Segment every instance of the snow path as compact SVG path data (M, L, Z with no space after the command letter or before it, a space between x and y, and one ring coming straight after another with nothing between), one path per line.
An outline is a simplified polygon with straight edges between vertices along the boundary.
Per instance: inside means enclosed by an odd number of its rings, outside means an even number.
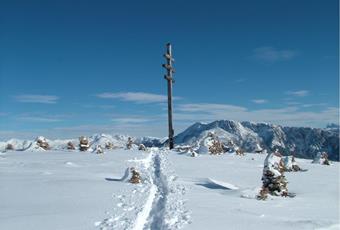
M168 192L168 188L166 180L162 173L161 160L161 159L160 155L156 154L153 157L153 169L154 171L152 177L152 181L155 186L156 186L157 190L156 189L157 192L155 198L153 202L152 208L150 212L148 224L145 228L146 229L164 229L164 217L167 199Z
M123 198L119 195L120 201L119 206L124 208L119 212L120 214L106 219L95 225L104 230L111 229L156 230L179 229L185 224L189 222L189 215L185 208L185 203L182 197L185 192L185 187L176 181L177 178L171 168L167 158L167 150L152 149L146 158L138 160L129 160L128 162L133 163L135 168L140 171L143 183L138 185L126 184L135 188L131 195Z

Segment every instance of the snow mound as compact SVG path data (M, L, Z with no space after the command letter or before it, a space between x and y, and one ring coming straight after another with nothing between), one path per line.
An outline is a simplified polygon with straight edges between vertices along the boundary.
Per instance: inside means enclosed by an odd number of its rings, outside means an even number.
M216 180L215 179L207 178L207 181L212 184L215 185L220 186L226 189L231 190L237 190L240 188L230 183Z

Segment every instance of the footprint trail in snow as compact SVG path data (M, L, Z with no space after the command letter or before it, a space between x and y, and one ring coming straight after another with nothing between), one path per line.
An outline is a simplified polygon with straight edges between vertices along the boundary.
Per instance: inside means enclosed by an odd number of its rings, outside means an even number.
M124 195L113 196L117 207L112 210L113 214L108 218L96 224L100 229L106 230L113 229L153 230L180 229L184 224L189 223L189 213L186 209L183 197L185 193L185 187L176 181L176 177L168 162L166 150L153 149L149 155L145 158L140 160L129 160L139 170L143 180L143 184L134 185L126 183L131 192L123 192Z

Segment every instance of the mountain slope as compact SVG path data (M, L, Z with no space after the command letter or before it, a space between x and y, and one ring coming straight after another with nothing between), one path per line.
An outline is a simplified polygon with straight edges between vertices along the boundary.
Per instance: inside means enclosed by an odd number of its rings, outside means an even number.
M209 133L214 133L224 144L232 143L250 152L254 152L258 145L267 150L272 151L277 148L285 154L289 154L293 153L298 157L309 158L313 158L318 151L326 151L329 155L329 159L339 161L339 129L323 129L303 127L284 127L277 125L263 123L243 122L239 122L227 120L219 120L207 124L199 123L194 124L175 137L175 143L179 145L187 145L196 146Z

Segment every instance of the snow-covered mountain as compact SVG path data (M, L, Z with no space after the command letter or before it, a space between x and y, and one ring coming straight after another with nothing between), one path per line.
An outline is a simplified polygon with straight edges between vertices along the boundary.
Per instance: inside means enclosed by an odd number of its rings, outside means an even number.
M329 155L329 159L339 161L339 129L333 128L332 129L328 128L324 129L304 127L283 127L279 125L268 124L266 123L240 122L225 120L219 120L207 124L201 123L195 123L184 131L175 137L175 143L179 145L190 145L197 148L205 137L211 133L215 134L219 139L222 142L227 145L231 144L235 146L240 147L249 152L254 152L258 147L258 145L267 150L272 151L277 148L285 154L294 153L296 157L308 158L312 158L320 151L326 151Z
M195 123L184 131L175 137L175 142L177 146L191 146L199 152L202 152L209 137L212 133L225 146L235 148L239 147L248 152L255 152L261 149L272 151L278 148L283 154L288 155L294 153L296 157L309 158L313 158L319 151L326 151L329 155L329 159L339 161L339 128L333 125L324 129L304 127L284 127L277 125L263 123L243 122L239 122L227 120L219 120L207 124L201 123ZM110 142L113 148L125 148L129 137L124 135L95 134L89 137L90 149L94 149L98 144L104 147ZM10 147L14 150L21 151L46 151L37 145L37 140L25 140L11 139L4 142L0 142L0 152L4 151ZM67 145L70 141L77 148L79 144L79 138L65 139L47 140L50 150L67 150ZM166 139L162 139L154 137L142 137L138 138L132 138L136 145L143 144L147 147L160 147L167 144Z

